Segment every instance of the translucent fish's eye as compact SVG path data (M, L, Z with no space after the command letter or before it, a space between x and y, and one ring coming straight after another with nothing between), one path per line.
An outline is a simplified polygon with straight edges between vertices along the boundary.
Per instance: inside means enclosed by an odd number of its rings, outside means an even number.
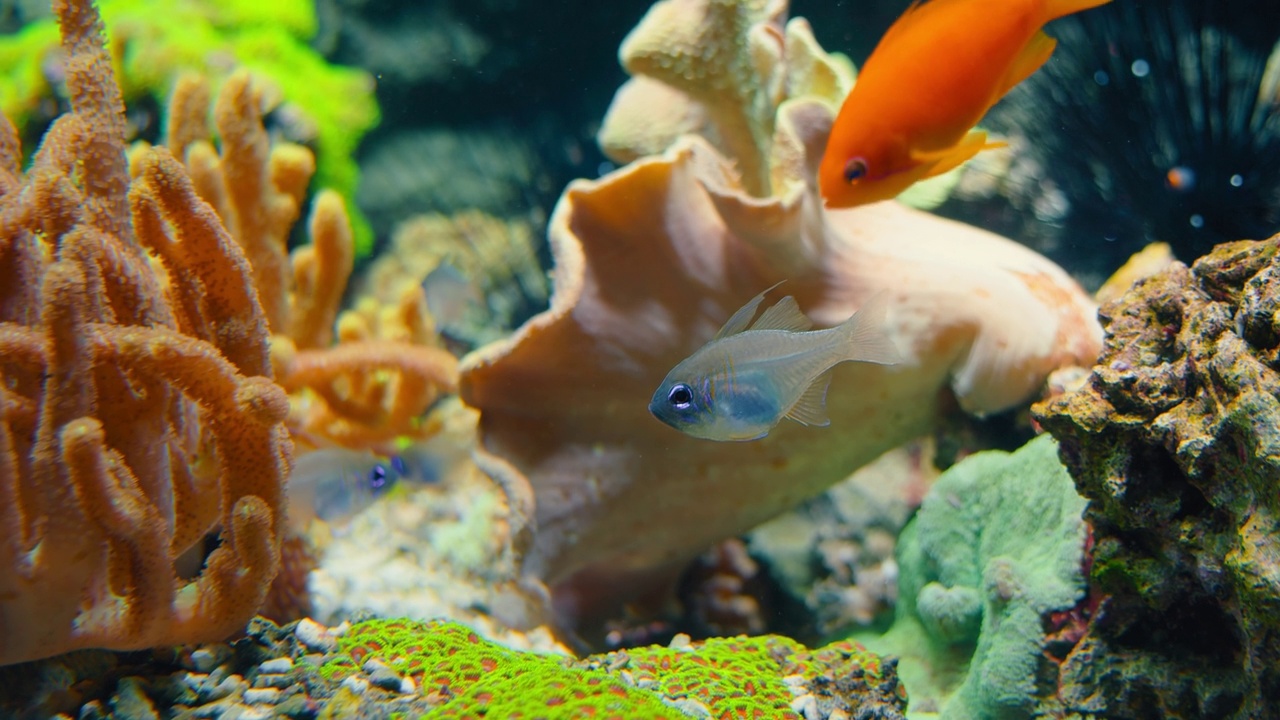
M861 157L854 157L847 162L844 169L844 177L847 182L851 183L855 182L865 176L868 169L866 161Z
M408 473L407 466L404 460L401 456L396 455L390 458L392 469L396 472L402 475L407 475Z
M386 467L381 464L377 464L370 470L369 477L369 485L370 489L376 491L384 487L388 481L388 475Z
M668 400L675 409L680 410L689 409L693 398L691 388L684 384L678 384L671 389L668 395Z

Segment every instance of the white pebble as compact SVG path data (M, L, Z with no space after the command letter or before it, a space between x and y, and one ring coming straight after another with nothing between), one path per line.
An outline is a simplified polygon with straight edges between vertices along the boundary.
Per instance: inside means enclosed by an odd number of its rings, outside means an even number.
M380 671L392 672L388 666L376 659L369 659L362 665L362 669L365 673L370 674Z
M359 695L363 695L367 690L369 686L369 682L363 678L354 675L346 678L340 685L353 693Z
M304 618L296 625L295 634L298 640L309 649L327 652L336 649L337 644L334 638L335 633L309 618Z
M416 693L416 684L411 677L407 676L401 679L400 694L411 695Z
M191 653L191 658L192 666L197 670L203 673L207 673L217 666L218 656L210 650L204 648L200 648Z
M816 698L812 695L807 693L794 698L790 704L791 709L808 720L820 720L819 715L819 711Z
M209 675L202 673L187 672L181 682L194 692L199 693L207 680Z
M674 636L670 642L668 647L671 649L686 651L693 650L690 636L688 634L680 633Z
M293 661L288 657L281 657L260 663L259 668L260 672L266 674L280 674L290 672L293 668Z
M663 703L675 708L684 714L695 718L708 719L712 717L710 711L705 705L698 701L691 698L683 698L673 701L663 700Z
M828 715L827 720L849 720L849 715L844 710L837 708Z
M243 695L244 702L251 704L278 704L282 692L276 688L256 688L246 690Z

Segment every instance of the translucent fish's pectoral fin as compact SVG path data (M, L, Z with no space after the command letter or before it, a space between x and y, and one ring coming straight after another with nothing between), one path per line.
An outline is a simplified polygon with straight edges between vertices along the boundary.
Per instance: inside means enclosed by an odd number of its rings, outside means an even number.
M810 330L813 323L801 312L793 296L786 296L776 304L768 308L750 328L752 330L764 330L773 329L800 332Z
M1051 56L1056 46L1056 41L1041 30L1035 33L1015 58L1002 81L997 93L992 99L993 104L1017 85L1037 71Z
M987 134L983 131L971 131L956 145L941 151L912 151L911 155L912 159L920 163L933 163L928 172L921 178L933 177L947 172L957 167L968 160L981 151L1005 147L1007 143L999 141L987 142Z
M831 377L831 371L827 370L816 378L802 394L785 416L804 425L825 427L831 424L825 408L826 397Z
M731 316L712 339L717 340L746 330L751 323L760 304L768 293L781 285L783 281L779 281L750 300Z

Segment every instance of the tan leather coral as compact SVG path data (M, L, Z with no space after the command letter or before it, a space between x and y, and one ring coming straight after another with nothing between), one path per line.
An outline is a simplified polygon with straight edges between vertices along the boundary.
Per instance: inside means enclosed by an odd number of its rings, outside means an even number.
M724 11L729 4L715 0L665 0L654 7L624 48L624 57L653 26L667 33L671 56L663 65L661 32L644 46L656 69L706 56L723 67L752 67L758 75L733 79L777 92L733 91L737 98L769 98L769 141L729 141L708 94L723 92L724 73L680 73L679 90L710 109L709 138L686 134L660 155L643 158L598 180L574 182L563 195L550 223L555 289L551 307L506 340L481 349L463 361L462 399L481 410L482 465L507 488L531 544L525 569L560 589L562 599L580 611L625 585L617 582L674 568L718 540L739 533L833 484L888 449L929 431L951 395L969 413L993 413L1031 399L1050 372L1064 365L1092 363L1101 343L1093 302L1061 268L1014 242L890 202L838 213L824 210L813 180L832 119L840 63L823 54L800 19L782 26L777 2L736 4L763 12L732 43L721 38L702 55L672 18ZM648 398L669 369L706 342L733 311L761 290L785 279L782 289L819 325L839 324L877 293L888 296L887 326L904 361L889 367L852 363L836 366L827 399L831 425L824 429L785 423L755 443L719 443L686 437L648 415ZM656 112L619 96L610 114ZM734 48L762 62L721 58ZM686 86L706 81L700 93Z

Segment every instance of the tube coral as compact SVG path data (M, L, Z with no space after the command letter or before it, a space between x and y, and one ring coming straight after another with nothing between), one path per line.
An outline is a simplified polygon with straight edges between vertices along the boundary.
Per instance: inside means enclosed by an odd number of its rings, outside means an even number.
M212 112L220 146L214 147L206 117L210 92L200 76L186 76L177 83L169 105L166 144L174 154L182 155L200 196L214 208L247 257L272 337L271 361L280 382L291 394L290 430L309 445L373 446L420 433L419 418L439 395L456 387L457 362L448 352L431 344L437 341L420 286L389 307L377 306L372 318L356 313L338 314L354 261L353 233L346 206L339 194L326 190L317 194L309 224L311 243L288 253L288 236L297 218L316 164L308 149L288 143L272 143L262 123L260 93L249 73L237 71L222 86Z
M266 318L253 290L248 262L210 208L200 200L180 163L162 148L142 151L131 188L126 162L123 106L103 43L97 11L89 0L56 0L73 109L50 128L25 178L19 171L20 145L8 120L0 129L0 665L87 647L137 649L165 643L219 640L242 626L260 604L278 567L282 483L291 466L292 447L284 425L288 398L271 380ZM224 538L196 578L180 579L174 561L218 524Z

